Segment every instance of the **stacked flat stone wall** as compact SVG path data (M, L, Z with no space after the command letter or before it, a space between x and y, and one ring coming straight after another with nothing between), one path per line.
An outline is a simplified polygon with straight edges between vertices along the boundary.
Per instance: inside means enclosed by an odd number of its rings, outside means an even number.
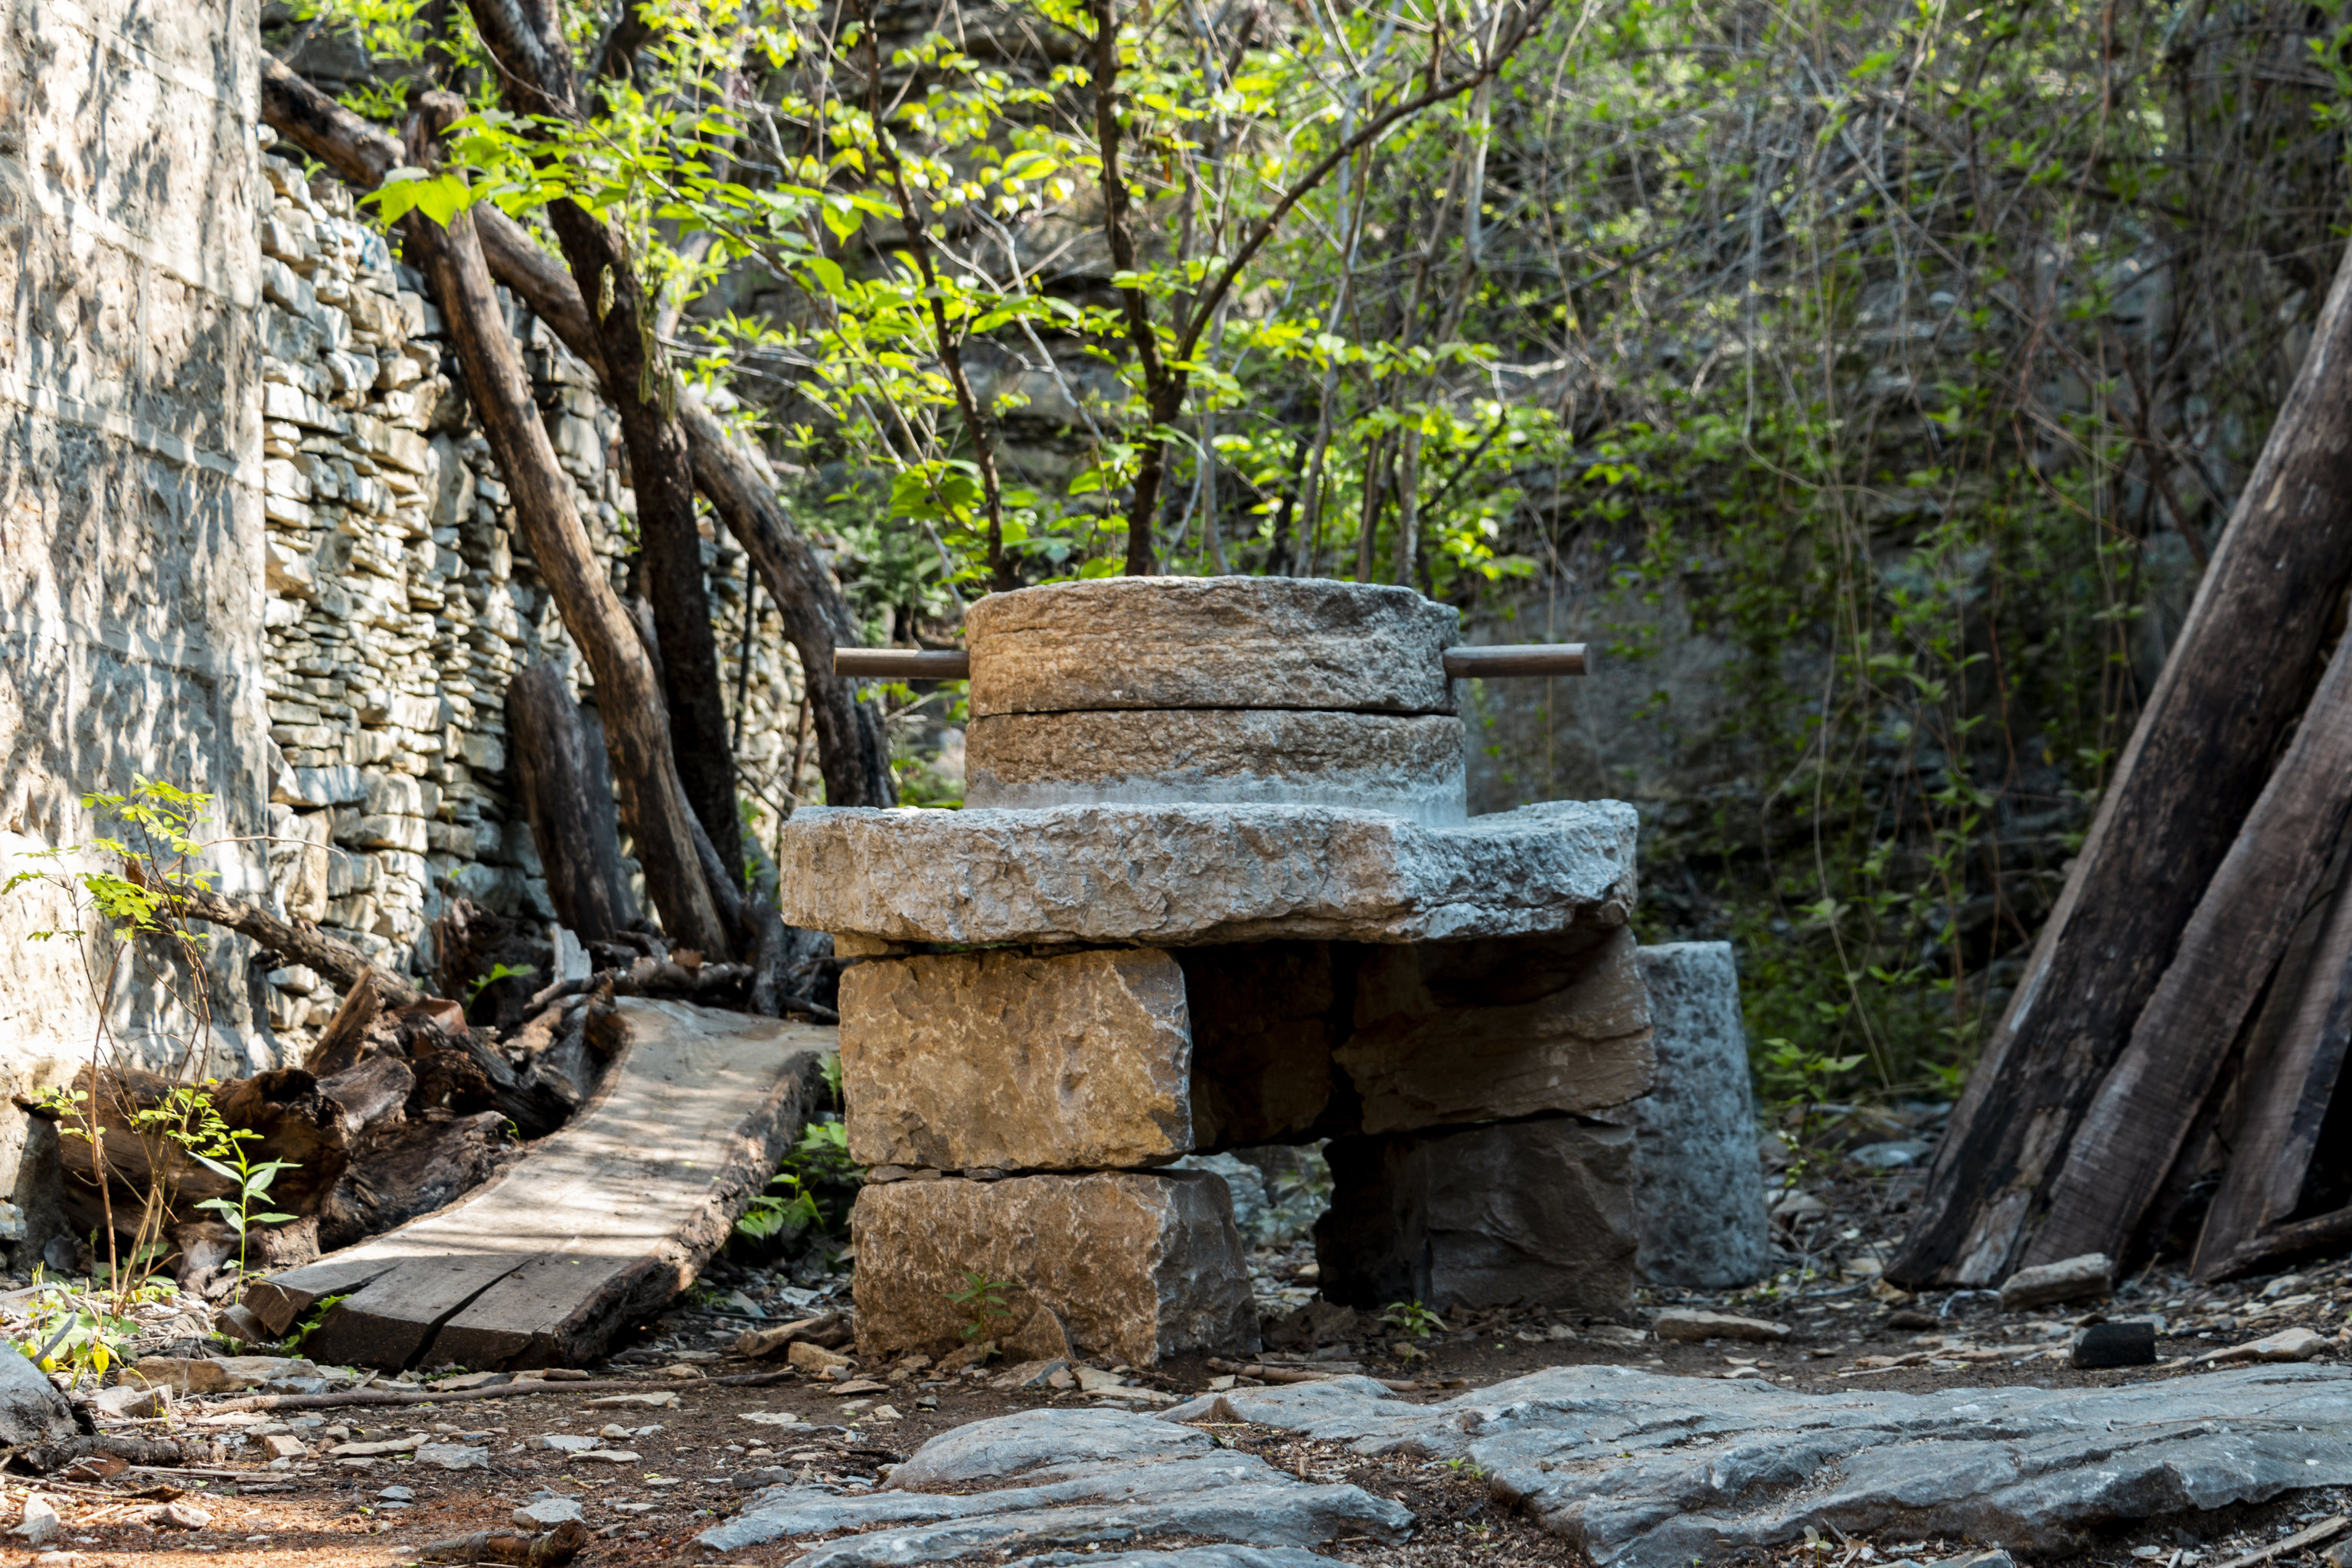
M270 204L260 218L268 562L265 648L270 738L282 759L270 790L276 879L287 905L394 966L431 970L431 923L449 886L501 914L551 921L555 916L528 826L511 793L503 706L508 681L528 663L556 661L579 696L584 669L523 544L485 440L472 423L436 310L333 181L310 182L292 161L263 156ZM617 419L593 395L592 373L525 312L509 307L559 461L574 482L593 545L625 594L635 500L622 471ZM772 798L795 747L799 673L770 610L755 631L741 732L749 781ZM746 599L741 553L711 538L705 546L732 698ZM287 967L269 973L269 1016L280 1031L306 1031L323 1024L337 998L310 971Z

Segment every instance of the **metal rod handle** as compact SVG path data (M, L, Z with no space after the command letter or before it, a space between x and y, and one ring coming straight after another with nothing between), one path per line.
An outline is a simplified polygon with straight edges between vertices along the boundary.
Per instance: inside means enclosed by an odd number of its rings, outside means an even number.
M1454 647L1444 650L1444 668L1448 677L1544 677L1581 676L1587 673L1587 649L1584 644L1544 644ZM970 678L970 658L963 650L836 648L834 658L834 673L844 678L953 680Z

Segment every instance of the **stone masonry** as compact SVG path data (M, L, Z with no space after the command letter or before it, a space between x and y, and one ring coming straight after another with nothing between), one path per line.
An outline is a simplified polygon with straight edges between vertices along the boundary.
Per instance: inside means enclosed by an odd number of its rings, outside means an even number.
M1460 798L1461 724L1441 665L1454 615L1407 590L1320 581L1132 579L1023 590L979 601L970 612L975 783L1017 756L1030 804L923 811L806 810L785 827L779 858L786 919L835 934L836 952L860 959L842 982L844 1086L853 1153L878 1166L856 1211L860 1340L879 1352L956 1346L973 1310L950 1300L978 1272L1025 1292L1055 1315L1076 1348L1141 1362L1188 1349L1255 1349L1241 1246L1222 1177L1158 1168L1234 1145L1334 1139L1335 1211L1318 1235L1328 1294L1448 1301L1528 1297L1608 1311L1630 1301L1634 1246L1631 1130L1592 1121L1647 1092L1653 1080L1649 1010L1630 932L1635 823L1615 803L1557 803L1471 820ZM1429 1247L1475 1186L1517 1211L1528 1246ZM1343 733L1358 720L1408 727L1404 747L1281 748L1284 736ZM1013 747L989 727L1027 725ZM1392 1220L1418 1202L1419 1229Z

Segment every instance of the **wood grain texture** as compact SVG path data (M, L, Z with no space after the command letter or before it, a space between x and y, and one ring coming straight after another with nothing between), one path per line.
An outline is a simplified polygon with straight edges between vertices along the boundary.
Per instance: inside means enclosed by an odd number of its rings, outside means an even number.
M2317 672L2318 655L2352 569L2352 257L2339 268L2297 378L2257 462L2004 1020L1983 1053L1939 1150L1909 1236L1887 1274L1901 1284L1996 1282L2009 1271L2042 1210L2046 1181L2066 1160L2078 1126L2172 958L2204 892L2255 803Z
M313 1265L261 1281L246 1299L269 1325L294 1319L329 1295L346 1295L312 1335L313 1352L337 1362L391 1367L458 1363L480 1370L575 1364L598 1355L612 1338L689 1284L768 1180L816 1104L834 1030L659 1001L624 998L616 1005L626 1041L597 1095L577 1119L462 1201Z
M2173 958L2085 1114L2050 1191L2048 1214L2023 1253L2028 1267L2089 1253L2121 1256L2164 1181L2243 1025L2263 994L2329 861L2329 851L2352 808L2352 639L2340 639L2290 745L2192 914ZM2343 942L2352 942L2352 926L2332 918L2314 979L2324 992L2315 1018L2300 1010L2284 1066L2322 1032L2344 976ZM2233 1173L2245 1168L2248 1152L2242 1144L2232 1161Z
M504 708L520 789L558 919L585 942L611 941L635 914L619 854L617 816L609 788L601 789L579 710L555 667L541 662L518 672L509 684Z

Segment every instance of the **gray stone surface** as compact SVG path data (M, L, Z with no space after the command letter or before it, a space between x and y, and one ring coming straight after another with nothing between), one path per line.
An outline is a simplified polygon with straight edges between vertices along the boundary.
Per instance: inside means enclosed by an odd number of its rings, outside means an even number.
M1442 665L1443 649L1458 637L1459 614L1407 588L1318 579L1125 577L1027 588L982 598L965 612L966 642L971 654L971 711L974 717L1005 713L1133 709L1245 708L1451 714L1455 700Z
M1060 1552L1021 1558L1005 1564L1004 1568L1318 1568L1337 1561L1302 1549L1285 1547L1266 1548L1223 1545L1112 1553Z
M1591 925L1538 936L1377 947L1365 952L1356 976L1353 1031L1335 1055L1360 1100L1360 1130L1373 1134L1563 1112L1587 1113L1623 1104L1653 1088L1649 1003L1634 962L1635 942L1629 928Z
M1465 817L1464 725L1452 716L1233 709L1160 710L999 715L975 719L967 731L965 805L1030 808L1084 803L1147 804L1174 803L1328 805L1389 811L1433 825L1459 824Z
M1066 806L1043 811L803 808L779 833L780 889L784 919L804 928L892 940L982 945L1079 941L1162 944L1305 937L1384 942L1456 940L1560 930L1577 921L1622 924L1635 898L1635 814L1620 802L1550 802L1434 829L1388 814L1330 807L1268 805Z
M12 1447L35 1447L71 1441L80 1434L66 1398L27 1358L13 1347L0 1343L0 1442Z
M942 1562L994 1552L1076 1546L1173 1533L1266 1548L1303 1548L1347 1536L1391 1542L1403 1538L1412 1521L1405 1508L1349 1485L1308 1484L1255 1458L1220 1447L1206 1433L1136 1415L1101 1411L1034 1410L973 1424L932 1439L893 1475L886 1491L850 1497L816 1485L781 1485L757 1495L740 1513L697 1538L709 1552L730 1552L788 1537L860 1531L814 1547L797 1561L797 1568L842 1568ZM1286 1557L1189 1559L1182 1568L1289 1568L1315 1559L1295 1551Z
M1769 1232L1758 1146L1758 1122L1734 957L1728 942L1689 942L1642 947L1635 955L1649 999L1656 1077L1652 1091L1629 1107L1636 1134L1634 1162L1640 1270L1650 1282L1701 1289L1741 1287L1762 1277L1769 1260Z
M1442 1309L1522 1301L1607 1313L1629 1310L1635 1282L1631 1130L1564 1117L1455 1131L1334 1139L1326 1149L1333 1181L1329 1207L1314 1229L1322 1293L1333 1301L1371 1310L1403 1299Z
M859 1163L941 1169L1071 1170L1161 1164L1192 1150L1192 1040L1183 973L1168 952L1150 949L1106 949L1049 956L1011 951L867 960L842 974L840 1048L851 1157Z
M1670 1568L1802 1539L1806 1529L1966 1538L2031 1557L2066 1554L2109 1524L2265 1500L2301 1489L2352 1485L2352 1373L2341 1368L2263 1367L2105 1388L1947 1388L1918 1394L1862 1389L1803 1394L1754 1381L1696 1380L1609 1367L1563 1367L1504 1383L1435 1405L1414 1405L1362 1377L1213 1395L1165 1412L1167 1421L1250 1421L1350 1444L1359 1451L1466 1458L1486 1472L1498 1499L1521 1506L1604 1568Z
M1056 1316L1079 1352L1144 1365L1185 1351L1255 1352L1258 1320L1223 1178L1199 1172L1106 1173L1079 1175L1038 1174L983 1182L955 1178L865 1185L852 1217L859 1252L855 1281L859 1350L867 1358L919 1351L936 1353L959 1347L971 1317L946 1297L966 1287L971 1271L1010 1283Z

